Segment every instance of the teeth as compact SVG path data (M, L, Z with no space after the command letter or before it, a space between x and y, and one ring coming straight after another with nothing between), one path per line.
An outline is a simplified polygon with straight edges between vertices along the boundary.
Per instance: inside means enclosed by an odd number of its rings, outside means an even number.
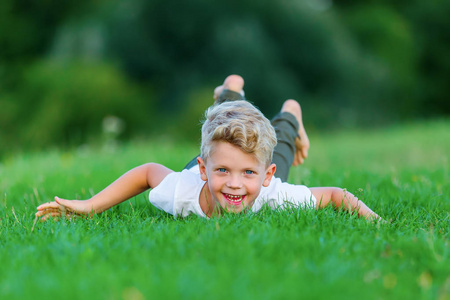
M227 194L227 196L231 201L235 202L242 201L242 198L244 198L240 195L235 195Z

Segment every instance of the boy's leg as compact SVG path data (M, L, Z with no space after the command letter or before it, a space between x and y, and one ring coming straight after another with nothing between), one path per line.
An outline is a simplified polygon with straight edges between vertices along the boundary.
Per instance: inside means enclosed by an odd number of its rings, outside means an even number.
M303 163L306 158L307 158L310 145L310 143L303 124L301 107L297 101L290 99L283 104L282 111L288 112L294 115L299 125L297 138L295 140L295 145L296 151L294 156L293 167Z
M217 87L214 91L214 96L215 104L219 104L227 101L242 100L246 100L244 94L243 88L244 84L244 81L242 77L238 75L229 75L224 81L223 85ZM193 158L183 169L189 169L197 165L197 157Z
M219 86L215 88L213 97L215 101L215 104L219 104L226 101L242 100L246 100L245 97L243 88L244 84L244 81L242 77L238 75L229 75L224 81L223 85Z
M277 136L277 144L274 150L273 157L273 163L275 163L277 167L275 175L283 181L287 181L291 165L297 165L302 163L307 156L307 154L309 147L309 141L303 126L300 106L296 100L287 100L283 105L281 112L272 119L272 125L274 126Z
M226 101L245 100L245 96L243 91L243 89L241 93L236 92L228 89L224 89L217 98L215 103L218 104L222 103Z

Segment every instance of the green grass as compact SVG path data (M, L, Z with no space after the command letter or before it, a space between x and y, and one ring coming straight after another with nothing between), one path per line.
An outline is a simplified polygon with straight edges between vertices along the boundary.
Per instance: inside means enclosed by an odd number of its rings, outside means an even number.
M450 216L450 190L449 185L450 121L436 121L422 124L410 124L382 130L342 132L310 136L312 145L309 158L303 166L291 170L290 181L311 186L341 186L358 195L370 207L386 219L391 220L390 224L375 225L331 209L316 211L264 211L258 214L230 215L209 220L193 217L176 219L152 207L147 200L147 192L91 219L65 220L34 224L35 207L40 203L51 200L53 196L84 199L97 192L130 168L152 160L179 170L197 151L196 146L161 139L151 142L133 142L114 149L91 149L87 147L67 152L56 150L36 154L22 153L4 159L0 165L0 299L68 299L237 298L270 299L294 298L347 299L450 299L450 257L449 238Z

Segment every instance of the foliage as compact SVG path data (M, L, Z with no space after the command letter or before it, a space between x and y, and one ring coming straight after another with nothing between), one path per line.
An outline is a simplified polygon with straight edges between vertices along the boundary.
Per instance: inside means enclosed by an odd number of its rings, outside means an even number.
M339 120L346 121L343 108L348 110L360 108L361 97L369 98L364 103L369 103L378 98L379 85L371 83L371 74L380 67L368 65L333 12L323 14L298 1L275 2L271 1L254 2L230 1L218 5L213 2L196 0L187 2L169 1L136 2L127 6L134 18L123 18L122 7L111 21L110 51L123 62L127 72L142 80L157 81L164 100L171 99L175 105L183 103L192 89L204 86L214 86L230 73L240 73L246 80L246 92L266 113L273 114L284 100L294 96L300 98L305 105L314 105L312 120L323 116L330 117L330 111L338 110L344 114L337 116ZM354 88L364 84L364 89Z
M128 143L112 151L106 148L87 148L67 152L59 151L11 156L0 165L0 190L3 197L0 202L0 298L31 299L47 297L70 299L220 298L322 298L345 299L353 298L384 299L412 298L417 299L447 299L450 295L449 230L450 192L448 166L449 141L448 120L419 124L411 124L382 130L342 132L320 136L310 135L312 146L309 158L303 166L292 169L290 181L310 186L337 185L354 192L379 214L390 220L389 224L371 224L344 213L328 209L316 211L264 211L258 214L232 215L207 220L198 218L174 219L150 205L145 193L91 219L64 220L34 224L33 214L38 203L50 200L53 195L84 199L95 193L130 168L148 161L157 161L179 170L199 149L195 146L159 140Z
M309 113L305 121L312 128L324 128L384 125L399 121L438 116L447 116L450 111L448 98L450 61L447 54L450 50L448 34L450 30L446 13L450 8L450 1L356 1L304 0L269 1L235 0L222 2L199 0L184 1L174 0L137 0L41 2L37 5L27 0L4 0L0 6L0 126L13 129L0 133L2 144L0 152L10 152L17 147L47 143L65 145L71 142L81 143L100 133L92 120L85 123L78 118L85 113L82 106L61 113L61 102L53 101L48 97L73 97L69 92L49 91L71 83L62 81L77 77L86 79L83 83L76 79L80 93L91 91L87 79L93 78L82 74L111 71L122 83L102 87L118 97L144 98L141 94L146 93L144 109L136 111L130 124L161 124L158 128L176 128L171 132L194 140L198 135L198 115L211 102L210 93L228 74L237 73L245 77L247 95L269 116L275 115L284 99L297 98ZM93 112L90 107L83 118L100 117L110 112ZM143 112L150 109L160 118L151 123ZM140 135L132 125L123 137ZM129 105L115 108L128 115ZM89 99L92 94L73 96ZM36 85L46 91L35 93ZM76 74L61 74L62 70ZM98 84L94 77L92 87ZM107 92L102 97L111 97Z
M439 0L432 1L369 1L364 5L360 5L355 2L340 1L337 6L340 15L344 17L345 23L362 45L364 49L373 55L374 59L380 59L385 61L386 71L394 74L391 78L397 91L389 101L400 104L392 108L402 111L401 116L430 116L448 114L450 106L446 96L449 92L447 84L442 83L450 78L450 63L445 53L449 51L450 47L448 36L450 25L445 16L450 6L449 1Z
M38 3L34 1L24 0L4 0L0 5L0 79L2 83L2 87L12 88L20 85L21 72L27 68L34 60L38 59L48 51L49 45L51 45L58 27L68 20L69 18L83 14L86 7L86 1L73 1L69 0L59 1L45 0Z
M142 133L147 127L146 119L153 115L151 106L145 99L143 92L134 84L129 82L123 75L110 65L97 63L88 63L78 62L63 64L47 61L43 61L35 64L28 69L24 77L22 91L15 97L6 98L0 101L1 105L7 109L0 113L0 123L6 128L11 128L10 132L3 132L2 140L9 142L5 146L20 142L21 147L28 148L46 148L50 145L55 144L69 145L82 143L90 138L99 137L106 133L102 129L102 122L109 116L114 116L124 122L125 132ZM122 129L118 128L118 135L122 133ZM17 128L14 124L20 124Z

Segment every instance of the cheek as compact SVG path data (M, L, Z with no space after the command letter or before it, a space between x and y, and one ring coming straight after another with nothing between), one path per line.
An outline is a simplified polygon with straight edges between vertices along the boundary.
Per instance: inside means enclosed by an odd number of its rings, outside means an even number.
M256 199L257 196L260 192L262 186L262 182L259 180L255 181L253 181L250 185L250 182L247 186L247 191L248 193L253 195Z
M220 190L222 186L222 182L221 184L220 178L218 178L214 176L210 176L208 182L209 187L211 192L216 192L220 191Z

